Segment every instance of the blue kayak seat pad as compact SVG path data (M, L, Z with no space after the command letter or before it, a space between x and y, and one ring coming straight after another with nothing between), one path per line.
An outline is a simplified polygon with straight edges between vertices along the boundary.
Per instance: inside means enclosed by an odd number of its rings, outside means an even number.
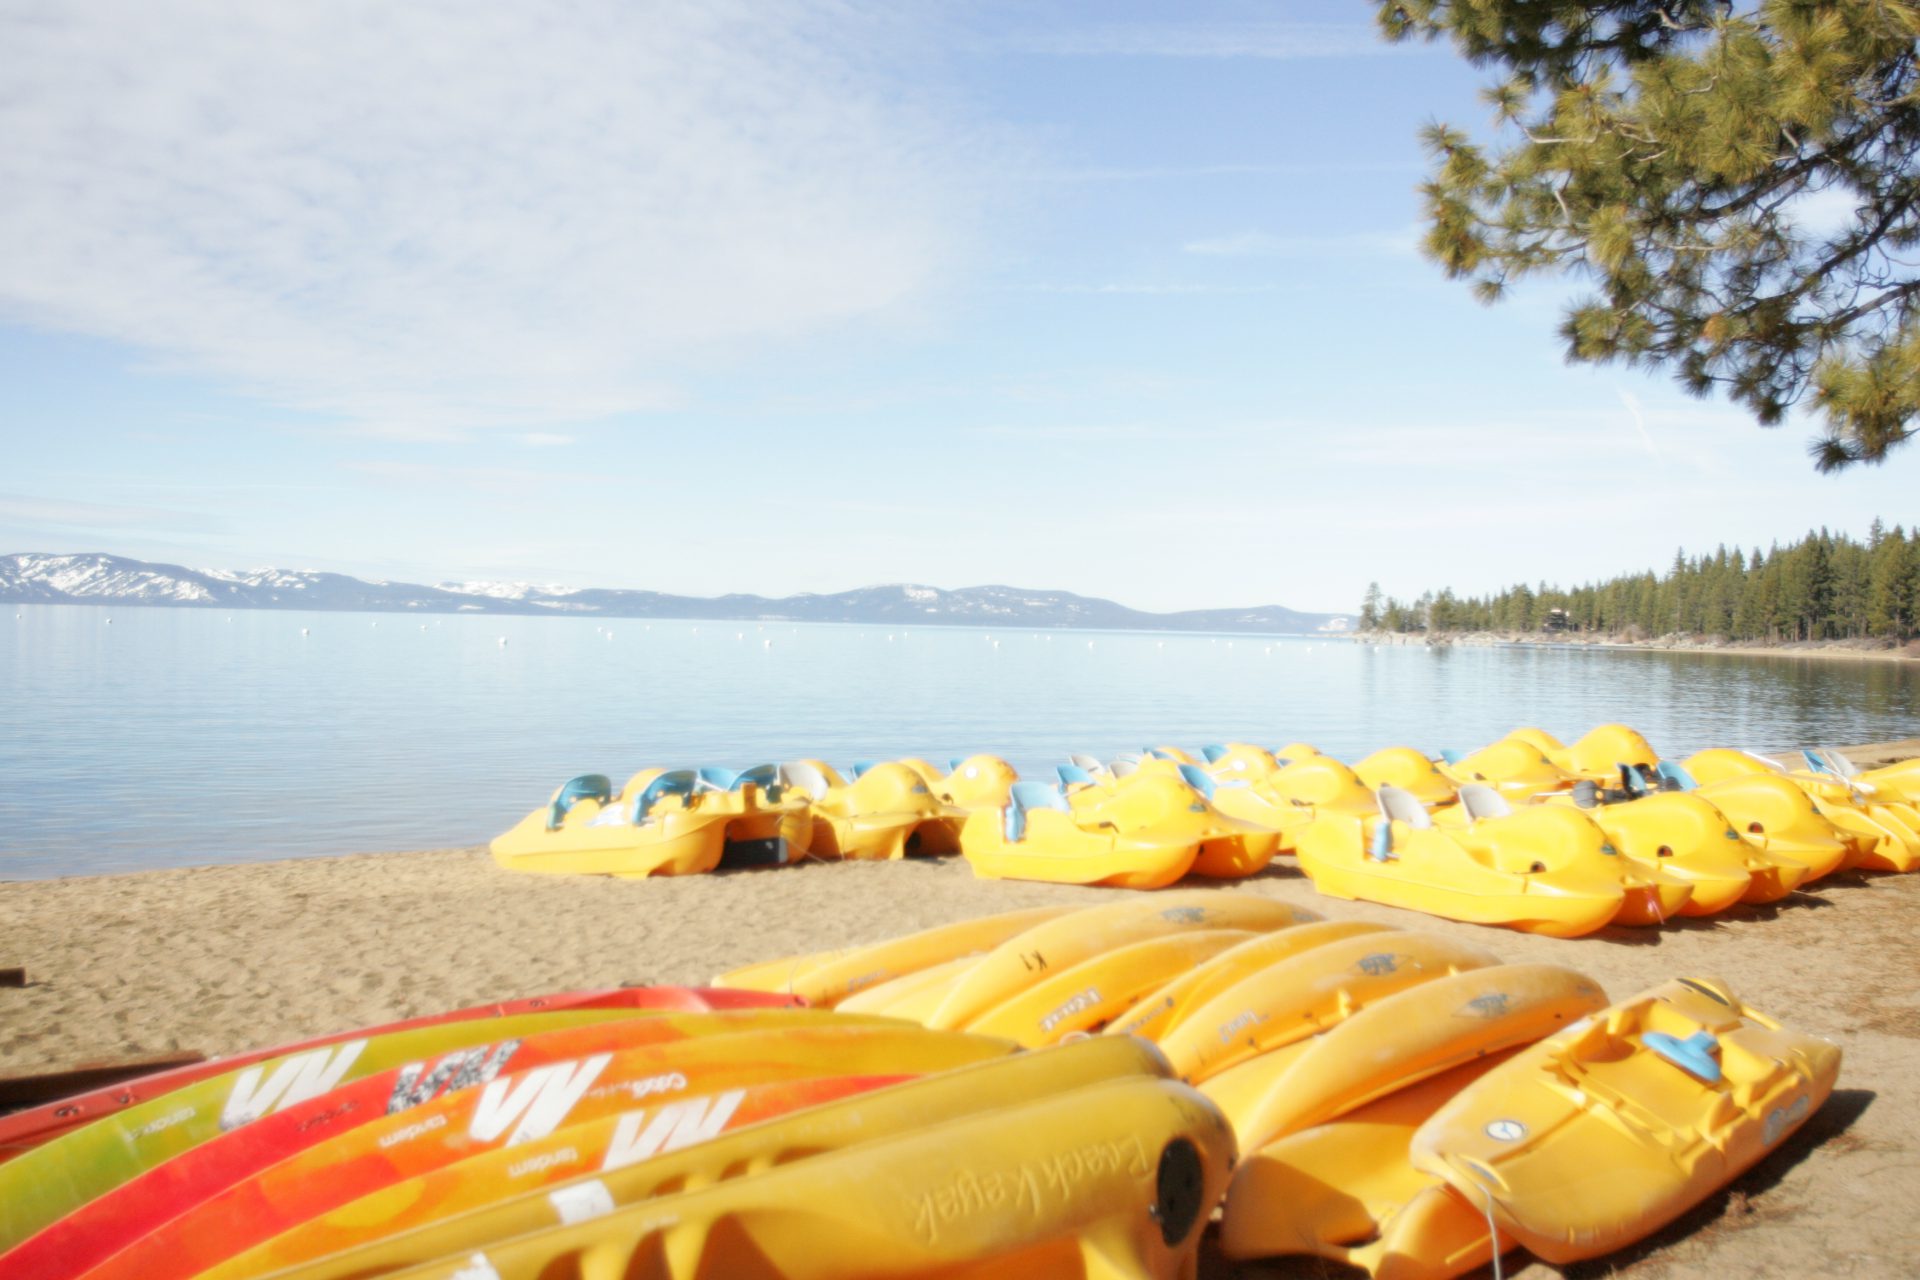
M1715 1055L1719 1048L1717 1038L1703 1029L1684 1039L1662 1032L1645 1032L1642 1037L1642 1044L1659 1056L1706 1083L1717 1083L1721 1078L1721 1066Z
M1368 852L1369 859L1383 863L1392 859L1392 825L1390 819L1383 817L1376 825L1372 842Z
M692 770L674 770L657 775L635 799L632 821L636 826L646 821L653 805L668 795L692 796L699 781L698 775Z
M1657 776L1665 783L1671 783L1674 790L1691 791L1696 789L1698 785L1696 780L1684 766L1676 762L1663 760L1656 767Z
M777 789L780 783L778 764L767 763L739 771L728 784L727 790L739 790L748 783L755 784L763 790L771 791Z
M1056 765L1056 773L1062 786L1082 784L1091 784L1094 780L1090 772L1081 766L1070 764Z
M1215 763L1227 754L1227 749L1221 744L1207 744L1202 746L1202 755L1207 763Z
M579 800L590 798L604 805L612 796L612 783L606 775L590 774L574 777L563 785L550 806L548 829L555 830L560 827L566 815Z
M1053 786L1041 782L1023 781L1012 784L1005 813L1005 838L1010 844L1024 839L1027 812L1031 809L1052 809L1071 814L1071 809L1064 795Z
M1211 776L1197 766L1185 763L1178 765L1178 771L1187 784L1210 800L1215 794L1215 781Z

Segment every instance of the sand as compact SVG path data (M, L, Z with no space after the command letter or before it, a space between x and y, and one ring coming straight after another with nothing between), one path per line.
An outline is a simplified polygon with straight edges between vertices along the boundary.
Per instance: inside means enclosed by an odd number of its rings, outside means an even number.
M1047 903L1089 904L1129 896L1125 891L975 880L961 859L880 864L837 863L644 882L519 876L496 868L481 848L157 871L119 876L0 884L0 966L25 965L30 985L0 991L0 1073L49 1070L88 1060L192 1049L217 1053L517 995L631 982L699 983L730 967L795 952L867 942L970 916ZM1912 1276L1920 1253L1920 1165L1920 876L1835 876L1773 908L1737 908L1716 918L1566 941L1456 924L1394 909L1322 898L1290 865L1223 889L1280 898L1337 918L1368 919L1468 938L1514 961L1548 961L1580 968L1621 999L1676 974L1716 974L1762 1011L1842 1044L1846 1057L1837 1093L1804 1129L1731 1188L1644 1244L1568 1272L1579 1276ZM1318 1276L1336 1273L1315 1263L1295 1261L1232 1270L1210 1261L1210 1276ZM1849 751L1864 764L1920 754L1917 740ZM1555 1275L1539 1262L1507 1274Z

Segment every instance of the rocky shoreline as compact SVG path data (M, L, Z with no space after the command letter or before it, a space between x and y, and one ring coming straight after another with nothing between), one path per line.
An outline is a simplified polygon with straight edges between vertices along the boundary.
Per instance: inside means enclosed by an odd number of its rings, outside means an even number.
M1678 652L1778 658L1911 662L1920 662L1920 641L1903 645L1877 640L1836 640L1767 644L1734 642L1681 634L1642 639L1610 634L1517 632L1411 632L1362 631L1351 634L1351 641L1369 645L1433 647L1516 647Z

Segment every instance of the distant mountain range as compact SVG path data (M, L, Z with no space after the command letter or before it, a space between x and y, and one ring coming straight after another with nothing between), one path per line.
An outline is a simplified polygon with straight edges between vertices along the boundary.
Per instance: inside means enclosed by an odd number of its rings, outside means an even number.
M364 581L341 574L270 569L241 572L191 569L102 554L23 554L0 557L0 602L339 611L583 616L936 625L1012 625L1045 627L1304 634L1347 631L1352 623L1348 615L1303 612L1279 606L1152 613L1066 592L993 585L948 590L912 584L887 584L828 594L802 594L779 599L738 593L708 598L643 591L474 582L428 585Z

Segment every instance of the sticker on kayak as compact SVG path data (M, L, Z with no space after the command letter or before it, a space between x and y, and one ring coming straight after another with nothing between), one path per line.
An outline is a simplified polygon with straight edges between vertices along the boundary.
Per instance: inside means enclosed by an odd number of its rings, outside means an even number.
M1072 1015L1097 1006L1102 998L1099 989L1090 987L1072 997L1052 1012L1041 1019L1040 1028L1042 1032L1050 1032L1064 1020Z
M362 1039L299 1053L281 1060L269 1076L264 1064L247 1068L237 1077L219 1120L222 1131L245 1125L269 1113L315 1098L338 1087L368 1042Z
M1764 1144L1771 1145L1808 1114L1810 1107L1808 1096L1799 1095L1788 1107L1774 1109L1769 1112L1764 1123Z
M511 1146L551 1134L561 1123L613 1057L608 1052L582 1060L558 1063L533 1069L518 1077L488 1081L473 1109L468 1131L474 1142L491 1143L505 1137L504 1145Z
M608 1187L596 1178L576 1185L561 1188L549 1193L549 1198L562 1224L572 1224L604 1216L613 1212L616 1204Z
M449 1280L501 1280L500 1274L484 1254L475 1253L457 1270L452 1273Z
M1489 1137L1502 1142L1514 1142L1523 1139L1527 1133L1526 1126L1520 1122L1508 1119L1490 1121L1485 1127L1485 1132Z
M1355 967L1362 973L1371 976L1379 976L1395 972L1399 965L1399 957L1389 952L1370 954L1361 958Z
M1495 992L1482 995L1468 1002L1458 1010L1456 1016L1489 1019L1498 1018L1508 1013L1511 1005L1511 996L1505 993Z

